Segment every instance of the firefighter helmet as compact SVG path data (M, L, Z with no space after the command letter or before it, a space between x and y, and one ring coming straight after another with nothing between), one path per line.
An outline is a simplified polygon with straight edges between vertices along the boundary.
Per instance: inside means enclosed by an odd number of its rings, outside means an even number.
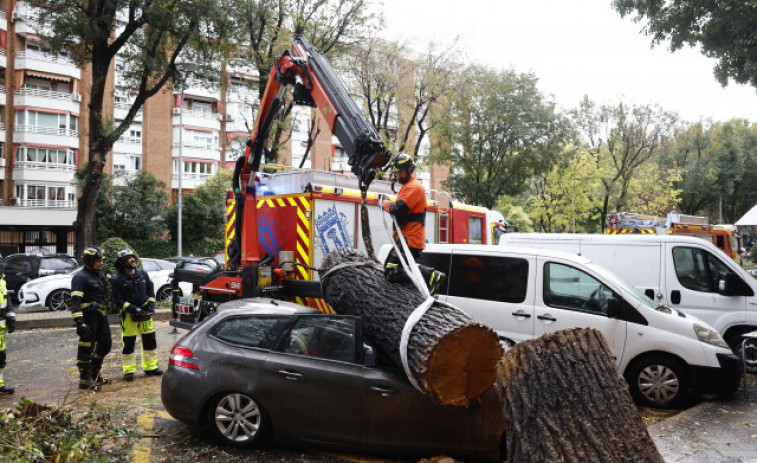
M137 256L131 249L127 247L118 252L115 262L115 267L119 270L126 266L127 260L129 256L133 256L136 260Z
M82 257L84 264L89 268L93 268L93 264L98 260L102 260L104 255L104 251L100 248L96 246L88 246L84 251Z
M415 165L412 157L405 153L398 153L393 159L391 166L392 170L390 171L394 174L402 170L408 170L415 167Z

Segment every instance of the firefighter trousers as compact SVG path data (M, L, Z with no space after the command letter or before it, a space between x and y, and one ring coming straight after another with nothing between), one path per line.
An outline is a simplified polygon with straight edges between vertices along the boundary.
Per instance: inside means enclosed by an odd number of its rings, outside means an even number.
M121 319L122 340L123 344L122 357L123 375L136 373L136 338L138 333L141 337L142 351L141 365L144 372L156 370L158 366L156 334L152 318L141 321L134 321L130 313L122 312Z
M0 320L0 389L5 385L3 376L6 365L6 327L5 320Z
M104 358L110 351L112 346L111 331L106 315L102 312L98 310L89 310L84 313L83 318L84 322L89 326L91 333L89 337L80 336L78 344L77 357L77 366L79 370L81 382L87 382L91 380L95 380L100 372Z
M384 272L388 281L403 284L411 284L411 280L406 273L394 248L393 248L388 255L384 265ZM417 264L423 278L432 294L436 293L446 281L446 275L430 267L421 264ZM420 257L423 250L416 248L408 247L412 256L417 261ZM397 242L401 252L405 252L399 242Z

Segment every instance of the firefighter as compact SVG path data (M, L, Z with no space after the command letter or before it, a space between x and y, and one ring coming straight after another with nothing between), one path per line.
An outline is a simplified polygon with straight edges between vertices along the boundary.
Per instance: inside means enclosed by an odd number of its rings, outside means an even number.
M71 284L71 309L73 318L79 338L77 354L77 365L80 376L79 388L89 390L99 390L103 384L110 384L110 379L100 374L104 357L110 352L112 343L110 327L106 315L106 281L101 273L104 252L100 247L90 246L84 250L82 257L84 265L83 269L74 275Z
M7 294L5 275L5 270L6 264L0 261L0 395L13 394L15 389L5 385L3 375L6 364L6 333L12 333L15 328L15 316L11 299Z
M398 153L393 160L391 166L396 181L402 185L395 202L384 200L382 204L382 209L395 217L412 256L417 260L425 247L426 234L425 230L426 200L425 187L414 177L415 165L412 157L404 153ZM385 263L384 269L387 279L393 282L406 283L410 281L401 265L395 250L393 248ZM444 274L424 265L418 265L422 275L431 293L435 293L442 285L446 278ZM402 253L403 248L399 242L399 235L395 229L394 239Z
M141 363L143 372L149 376L159 376L164 373L158 367L156 335L152 317L155 312L155 301L154 286L147 273L137 267L137 257L131 249L126 248L118 252L115 264L117 271L111 282L113 301L120 310L121 328L123 345L122 356L123 380L128 381L133 381L136 370L136 356L135 347L137 334L141 335L142 349Z

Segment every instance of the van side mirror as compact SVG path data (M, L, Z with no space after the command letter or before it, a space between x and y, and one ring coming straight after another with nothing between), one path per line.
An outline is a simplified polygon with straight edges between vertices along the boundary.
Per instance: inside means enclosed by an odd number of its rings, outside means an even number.
M721 278L718 282L718 294L726 296L751 296L755 294L750 287L737 275L731 272L727 272L721 276Z
M364 343L363 345L363 349L364 365L367 367L375 367L376 363L375 352L372 346Z
M619 310L619 306L617 297L608 297L606 301L607 303L607 315L612 318L618 318Z

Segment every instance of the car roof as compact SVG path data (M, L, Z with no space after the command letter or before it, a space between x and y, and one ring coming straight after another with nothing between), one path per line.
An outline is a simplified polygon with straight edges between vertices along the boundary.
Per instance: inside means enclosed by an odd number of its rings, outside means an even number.
M532 256L558 258L581 264L586 264L592 262L591 259L572 253L550 249L536 248L532 248L515 244L489 245L457 244L428 244L424 252L450 252L454 251L461 252L473 252L481 254L489 254L500 255L504 253L517 256Z
M237 299L220 304L217 311L227 315L238 315L254 313L260 315L286 315L309 314L317 314L321 312L314 308L305 306L291 302L275 300L268 298L244 298L242 299Z

